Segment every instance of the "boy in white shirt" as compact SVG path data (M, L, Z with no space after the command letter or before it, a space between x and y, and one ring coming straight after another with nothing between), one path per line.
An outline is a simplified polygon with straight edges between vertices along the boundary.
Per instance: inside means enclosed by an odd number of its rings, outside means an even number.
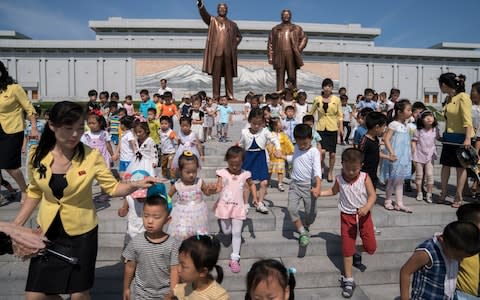
M320 153L316 147L312 147L312 128L305 124L298 124L294 130L294 135L296 142L293 157L291 157L292 164L291 179L288 195L288 210L292 220L297 230L300 234L299 241L300 246L305 247L308 245L310 238L308 230L308 226L314 222L317 210L316 199L320 196L321 176ZM299 207L302 200L304 204L305 214L305 222L302 222L299 215ZM312 178L315 182L312 188Z

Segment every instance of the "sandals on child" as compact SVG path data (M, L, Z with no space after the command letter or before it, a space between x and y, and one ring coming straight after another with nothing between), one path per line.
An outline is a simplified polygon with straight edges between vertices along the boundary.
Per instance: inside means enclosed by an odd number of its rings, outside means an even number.
M454 201L451 205L452 208L458 208L462 206L463 205L463 201L462 200L456 201L458 200Z
M390 210L390 211L395 209L395 208L392 203L392 200L390 200L386 199L384 202L384 207L386 210Z
M408 213L412 213L412 210L410 208L403 205L396 204L395 206L395 210L398 211Z

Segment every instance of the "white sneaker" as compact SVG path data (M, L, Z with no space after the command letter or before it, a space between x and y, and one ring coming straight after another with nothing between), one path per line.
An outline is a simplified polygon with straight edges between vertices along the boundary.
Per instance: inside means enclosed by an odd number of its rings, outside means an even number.
M261 213L264 214L268 214L268 210L264 204L265 203L261 202L257 204L256 211Z
M418 201L423 201L423 193L422 192L418 192L416 199Z
M432 193L427 193L426 196L426 202L429 203L433 203L432 197Z

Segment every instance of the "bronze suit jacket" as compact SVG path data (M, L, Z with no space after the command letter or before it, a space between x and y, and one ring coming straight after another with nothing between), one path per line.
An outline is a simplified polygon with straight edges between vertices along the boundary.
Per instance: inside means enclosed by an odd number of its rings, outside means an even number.
M292 29L290 33L291 49L289 49L293 54L295 59L296 65L297 70L303 65L302 50L307 46L308 39L301 26L291 24ZM280 24L273 27L269 35L268 46L267 53L268 51L268 60L273 64L273 68L276 69L283 67L284 61L282 58L281 54L285 49L280 48L284 46L278 41L277 36L278 31L282 31L283 24Z
M201 16L203 20L209 27L208 32L208 36L206 42L202 71L211 75L213 70L213 63L216 49L219 45L218 44L218 33L220 26L217 20L217 17L211 16L203 5L199 10ZM230 44L232 63L233 73L233 77L237 77L237 46L242 41L242 37L236 23L226 18L225 19L225 29L228 33L228 39Z

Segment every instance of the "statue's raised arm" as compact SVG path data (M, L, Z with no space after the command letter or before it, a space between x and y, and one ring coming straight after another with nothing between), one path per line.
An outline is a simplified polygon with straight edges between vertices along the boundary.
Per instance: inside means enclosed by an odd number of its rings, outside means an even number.
M201 17L208 26L208 34L206 42L202 71L212 76L212 83L213 97L218 99L220 96L220 85L221 77L224 77L226 95L229 99L233 99L233 77L237 77L237 47L242 39L240 32L236 23L227 18L228 6L224 3L218 4L217 9L218 16L211 16L206 9L202 0L197 0L197 5Z

